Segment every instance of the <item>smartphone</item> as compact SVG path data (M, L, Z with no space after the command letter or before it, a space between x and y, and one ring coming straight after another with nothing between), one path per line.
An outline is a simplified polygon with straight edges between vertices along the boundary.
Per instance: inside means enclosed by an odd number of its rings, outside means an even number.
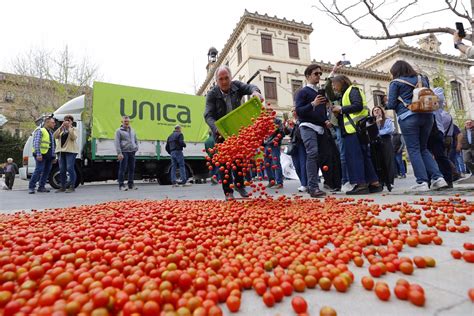
M457 22L455 23L458 34L460 38L464 38L466 35L462 22Z

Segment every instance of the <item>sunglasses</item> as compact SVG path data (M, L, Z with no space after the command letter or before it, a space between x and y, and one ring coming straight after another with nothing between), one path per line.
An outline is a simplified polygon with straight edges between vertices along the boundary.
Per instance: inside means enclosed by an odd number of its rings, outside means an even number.
M313 75L318 76L320 76L324 73L320 72L314 72Z

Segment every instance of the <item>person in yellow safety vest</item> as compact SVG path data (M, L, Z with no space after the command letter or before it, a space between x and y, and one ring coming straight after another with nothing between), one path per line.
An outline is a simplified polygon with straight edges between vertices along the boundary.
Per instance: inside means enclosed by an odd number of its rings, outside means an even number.
M383 188L379 182L370 158L368 144L360 141L356 126L357 122L369 115L366 98L364 93L361 88L354 86L348 77L344 75L337 75L332 80L332 87L335 92L342 96L342 101L341 106L332 106L332 112L338 115L339 126L342 126L342 130L343 140L345 148L346 162L348 170L350 183L354 186L352 190L346 192L346 194L351 195L374 193L383 191Z
M50 191L44 187L49 177L52 165L55 159L55 144L53 136L53 129L55 125L55 120L51 116L45 119L43 128L38 127L33 134L33 155L35 159L36 166L29 183L29 194L34 194L37 182L39 181L38 192L46 193Z

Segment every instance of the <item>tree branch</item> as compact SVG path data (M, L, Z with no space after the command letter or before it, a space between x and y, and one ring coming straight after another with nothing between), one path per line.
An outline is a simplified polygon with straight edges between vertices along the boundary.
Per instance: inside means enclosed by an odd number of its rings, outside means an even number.
M383 36L371 36L361 35L359 32L355 33L358 37L362 39L375 40L384 40L400 38L414 36L423 34L438 33L448 33L452 34L456 31L454 29L446 27L442 27L438 28L433 28L425 29L409 32L393 34L391 34Z
M445 0L445 2L448 6L451 11L458 16L467 19L471 24L474 22L473 18L469 16L469 14L465 8L464 8L466 13L467 14L463 14L456 10L457 2L457 0L454 5L453 7L450 0ZM464 7L464 5L462 6Z
M381 24L383 28L386 35L389 36L390 36L390 33L386 25L385 21L383 21L378 15L377 16L373 10L373 4L371 8L368 3L367 0L363 0L363 2L366 6L370 14L371 15Z

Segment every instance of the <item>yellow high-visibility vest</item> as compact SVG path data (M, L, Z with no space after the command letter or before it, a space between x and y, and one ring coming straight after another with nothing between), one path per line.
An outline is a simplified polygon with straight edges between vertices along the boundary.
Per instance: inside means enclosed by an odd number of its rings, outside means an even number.
M51 142L50 134L46 128L38 128L35 130L40 130L42 134L40 142L40 151L42 155L46 154L50 148ZM33 153L35 153L35 149L33 145Z
M368 116L369 112L365 95L361 88L351 85L345 92L342 99L342 107L351 105L350 97L350 93L353 88L358 89L362 98L363 108L360 112L352 113L348 114L355 124L363 118ZM356 133L356 130L349 120L345 114L343 116L344 127L347 134L352 134Z

